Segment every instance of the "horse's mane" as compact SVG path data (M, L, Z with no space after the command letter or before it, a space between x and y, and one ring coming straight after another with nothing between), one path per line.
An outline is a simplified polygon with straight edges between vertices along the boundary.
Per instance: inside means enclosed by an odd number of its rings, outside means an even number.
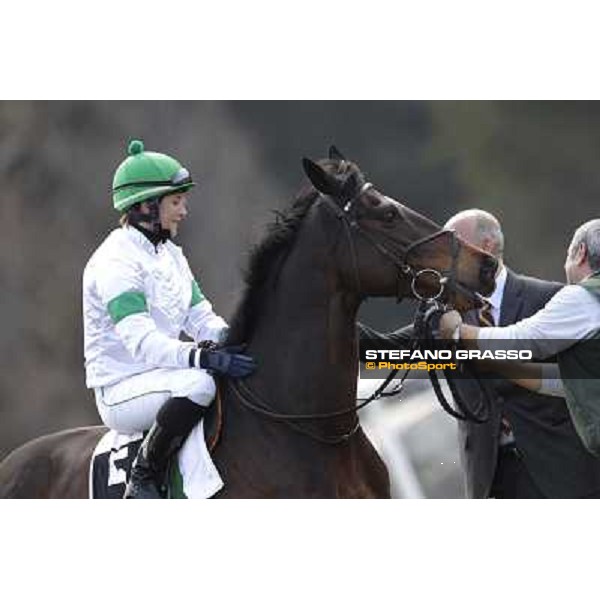
M235 345L250 341L259 319L261 309L266 302L268 294L274 289L284 263L293 245L304 218L319 196L319 192L312 186L308 185L302 189L290 206L282 211L274 211L277 218L267 226L267 232L263 240L250 251L248 266L244 273L245 289L231 322L227 343ZM326 159L318 162L322 168L337 180L340 189L354 175L361 176L353 181L357 186L364 180L358 166L350 161Z
M227 343L239 344L250 340L259 317L260 310L266 300L266 296L275 286L282 267L292 247L304 218L320 194L309 186L301 191L290 206L282 211L273 211L276 216L274 221L267 225L265 237L250 251L248 265L244 273L245 288L236 311L231 320Z

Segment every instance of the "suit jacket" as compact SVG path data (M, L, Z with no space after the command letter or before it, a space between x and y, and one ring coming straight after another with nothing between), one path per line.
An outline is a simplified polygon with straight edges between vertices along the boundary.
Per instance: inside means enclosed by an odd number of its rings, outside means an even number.
M489 496L497 464L501 417L505 415L511 424L519 450L534 481L545 496L551 498L600 497L600 461L586 450L575 431L564 399L536 394L502 379L481 381L490 388L496 401L492 403L489 420L482 424L459 421L459 446L467 496L473 498L485 498ZM501 307L499 326L506 326L530 316L542 308L560 288L560 284L519 275L508 270ZM375 342L385 347L406 347L413 326L406 327L389 334L380 334L362 325L359 338L361 345ZM476 398L481 391L476 381L456 378L455 382L463 399ZM465 316L467 322L476 323L475 313Z

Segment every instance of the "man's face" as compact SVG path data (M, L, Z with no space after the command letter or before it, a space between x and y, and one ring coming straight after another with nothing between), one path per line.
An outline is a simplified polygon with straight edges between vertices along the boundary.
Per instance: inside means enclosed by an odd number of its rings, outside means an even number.
M180 222L186 218L188 213L187 208L187 194L183 193L176 193L165 196L160 203L159 215L162 228L170 231L172 239L177 235Z

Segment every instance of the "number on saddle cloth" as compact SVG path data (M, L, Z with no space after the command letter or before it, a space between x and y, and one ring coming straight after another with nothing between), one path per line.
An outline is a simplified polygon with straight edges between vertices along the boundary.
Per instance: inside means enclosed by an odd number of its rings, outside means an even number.
M91 467L90 482L90 489L91 497L95 499L122 499L133 463L143 439L143 434L127 435L121 435L114 431L110 431L104 435L93 454Z
M92 457L90 476L90 497L96 499L122 499L130 474L132 466L145 434L124 435L110 429L102 438L96 448ZM208 448L211 452L219 440L222 421L220 394L216 400L210 407L203 419L204 424L202 428L206 445L204 452L207 459L209 459ZM184 491L183 479L178 464L178 460L174 460L170 466L168 477L168 498L186 498ZM215 469L212 482L207 483L207 490L220 488L218 476ZM199 493L204 495L203 487Z
M94 453L92 458L90 480L90 493L92 499L122 499L129 479L133 463L143 440L144 434L136 434L131 436L121 435L114 431L109 431L102 439ZM170 465L168 478L169 492L168 497L175 498L185 498L182 477L176 463Z

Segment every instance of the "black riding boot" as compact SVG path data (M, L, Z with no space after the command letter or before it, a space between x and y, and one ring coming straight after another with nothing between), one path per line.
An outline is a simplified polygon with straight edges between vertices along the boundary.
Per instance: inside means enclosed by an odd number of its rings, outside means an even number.
M202 417L206 409L184 397L172 397L161 408L158 413L155 422L142 442L132 468L130 479L124 494L124 499L158 499L165 498L167 470L170 460L182 446L185 440L192 430Z

